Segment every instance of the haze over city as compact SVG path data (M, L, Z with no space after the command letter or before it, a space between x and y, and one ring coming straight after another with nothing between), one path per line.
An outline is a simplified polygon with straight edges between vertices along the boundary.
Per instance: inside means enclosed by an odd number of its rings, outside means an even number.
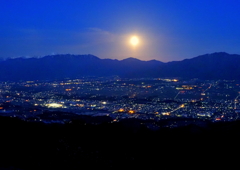
M30 1L26 0L13 0L9 1L2 1L0 8L0 17L1 21L0 32L1 37L0 44L0 58L14 58L24 56L30 57L57 54L92 54L102 58L121 59L132 57L144 60L156 59L164 62L195 57L203 54L224 51L233 54L240 54L239 48L240 44L239 37L240 22L239 18L240 12L240 3L236 0L214 0L176 1L172 0L164 1L160 0L146 1L131 0L127 1L116 0L112 1L85 0L77 1L69 0L50 1L44 0L40 1L34 0ZM139 43L134 49L128 42L133 35L139 37Z

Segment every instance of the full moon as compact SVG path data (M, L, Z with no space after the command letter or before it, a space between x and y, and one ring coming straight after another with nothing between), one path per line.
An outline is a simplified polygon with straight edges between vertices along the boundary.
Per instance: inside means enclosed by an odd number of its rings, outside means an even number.
M132 36L130 40L130 44L134 46L137 46L139 43L139 38L136 36Z

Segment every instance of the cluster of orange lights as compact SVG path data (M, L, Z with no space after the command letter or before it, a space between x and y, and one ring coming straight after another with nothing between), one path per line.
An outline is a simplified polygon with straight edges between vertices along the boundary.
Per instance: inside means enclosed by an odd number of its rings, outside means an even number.
M147 85L149 86L142 86L146 88L151 88L153 86Z
M125 110L121 108L121 109L118 110L118 112L124 112Z
M127 111L122 108L117 111L119 112L128 112L129 114L133 114L137 112L134 110L129 110Z
M71 91L73 89L65 89L65 91Z
M76 104L76 106L80 107L84 107L84 104Z
M128 113L133 114L136 112L133 110L129 110Z
M162 115L169 116L170 114L170 112L166 112L162 113Z

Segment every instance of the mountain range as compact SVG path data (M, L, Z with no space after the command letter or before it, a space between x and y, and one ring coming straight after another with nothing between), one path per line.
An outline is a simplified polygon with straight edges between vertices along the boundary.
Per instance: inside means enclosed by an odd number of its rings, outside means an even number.
M128 58L123 60L105 59L101 59L93 55L73 55L69 54L51 55L39 58L18 58L3 60L0 61L0 80L3 81L34 80L52 80L68 78L78 78L86 76L111 76L116 75L127 78L152 77L174 77L189 78L212 79L238 79L240 76L240 55L234 54L230 54L223 52L219 52L217 53L207 54L192 58L179 61L174 61L165 63L157 60L144 61L134 58Z

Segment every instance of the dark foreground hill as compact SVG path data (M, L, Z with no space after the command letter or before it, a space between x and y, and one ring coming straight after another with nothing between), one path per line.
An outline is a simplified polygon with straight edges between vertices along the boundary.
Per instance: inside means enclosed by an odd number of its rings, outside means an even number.
M69 78L77 78L85 76L110 76L117 75L121 77L126 77L130 78L137 77L175 77L190 78L213 79L238 79L240 75L240 55L233 55L221 52L219 53L207 54L190 59L186 59L182 61L177 61L165 63L156 60L146 61L142 61L134 58L130 58L122 60L102 59L92 55L61 55L47 56L40 58L23 58L9 59L4 61L0 61L0 80L51 80Z
M17 169L92 169L113 168L111 169L122 168L132 168L136 169L143 168L151 169L157 167L157 169L178 169L213 168L223 167L225 163L229 169L235 164L238 159L239 148L240 122L233 122L214 124L210 124L206 127L199 127L194 125L172 129L161 129L157 131L152 131L144 127L136 129L130 126L126 126L126 123L105 123L98 125L86 125L84 121L80 120L76 120L64 125L56 124L28 123L14 118L0 117L0 128L1 132L0 149L0 168ZM134 120L129 120L128 124L134 123Z

